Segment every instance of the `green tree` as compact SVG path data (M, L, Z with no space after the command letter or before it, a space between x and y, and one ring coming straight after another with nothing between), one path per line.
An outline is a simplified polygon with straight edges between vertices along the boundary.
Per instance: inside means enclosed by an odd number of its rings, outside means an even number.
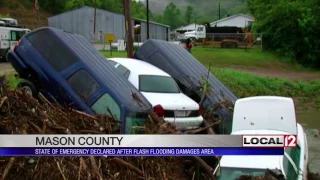
M258 32L263 32L263 36L264 48L274 51L282 55L291 55L294 59L296 61L302 64L318 68L320 68L320 36L316 33L320 31L320 7L316 1L310 0L294 1L296 0L248 0L248 6L250 11L256 18L255 27Z
M180 18L181 14L180 11L176 6L174 3L169 3L171 4L167 5L163 13L163 23L168 25L172 28L170 29L174 29L178 27L182 24L181 17Z
M146 19L146 8L142 2L133 1L132 0L130 4L131 16L134 17L142 19ZM149 12L149 17L150 15L150 10Z
M194 16L193 8L189 5L188 4L185 14L185 19L187 24L191 24L190 23Z

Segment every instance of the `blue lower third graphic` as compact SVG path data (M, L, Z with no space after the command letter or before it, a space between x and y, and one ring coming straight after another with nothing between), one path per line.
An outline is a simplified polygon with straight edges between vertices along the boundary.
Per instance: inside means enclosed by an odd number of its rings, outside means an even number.
M50 148L21 147L20 147L2 147L0 150L0 156L209 156L232 155L284 155L284 148L254 148L232 147L214 147L210 148L198 147L185 147L181 148L159 147L129 147L99 148L85 148L81 147L63 148L59 147L55 148L50 147Z

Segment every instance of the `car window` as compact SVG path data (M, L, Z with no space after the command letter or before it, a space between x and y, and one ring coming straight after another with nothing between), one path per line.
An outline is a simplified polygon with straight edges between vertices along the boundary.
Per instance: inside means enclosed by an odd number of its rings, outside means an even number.
M114 66L119 63L116 62L111 60L110 60L107 61L109 62Z
M128 79L128 78L130 74L130 72L127 68L120 64L118 67L115 68L118 70L119 74L123 75L124 76Z
M67 80L72 89L82 98L86 100L89 97L100 88L99 84L96 81L86 70L82 69L81 69L69 77L68 80Z
M145 120L148 116L148 114L146 113L128 113L130 114L126 114L126 122L125 124L126 134L145 134L144 131L143 125L144 125Z
M290 180L293 179L291 180L297 179L298 176L293 166L289 160L286 156L282 156L284 157L283 161L283 165L284 171L287 177L285 177L289 180Z
M118 120L120 120L120 109L118 105L115 101L109 94L105 93L91 106L91 109L97 114L105 114L113 117Z
M149 75L139 75L139 90L143 92L165 93L180 93L178 86L173 78L168 76Z
M287 154L291 157L294 162L297 168L298 166L299 168L300 160L300 156L301 150L299 145L295 146L297 147L291 148L286 148L286 150L285 150Z
M41 55L55 70L60 72L69 66L78 61L78 59L76 55L71 51L68 48L62 41L62 40L57 37L49 30L45 29L38 31L38 32L27 35L27 38L31 43L37 50Z

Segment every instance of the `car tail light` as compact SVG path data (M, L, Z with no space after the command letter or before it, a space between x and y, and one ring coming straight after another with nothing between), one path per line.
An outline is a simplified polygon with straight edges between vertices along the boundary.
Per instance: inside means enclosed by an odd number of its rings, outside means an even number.
M199 104L199 108L196 113L197 115L201 115L202 110L200 105Z
M164 111L162 106L160 105L156 105L156 107L155 105L153 109L155 113L159 116L164 116Z
M20 43L21 39L19 39L16 45L15 44L14 51Z

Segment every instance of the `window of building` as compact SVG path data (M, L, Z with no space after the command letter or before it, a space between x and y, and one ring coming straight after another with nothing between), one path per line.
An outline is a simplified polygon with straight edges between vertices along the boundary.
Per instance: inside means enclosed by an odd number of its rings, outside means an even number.
M72 88L79 96L85 100L89 97L100 88L99 84L96 81L86 70L82 69L81 69L69 77L67 81Z

